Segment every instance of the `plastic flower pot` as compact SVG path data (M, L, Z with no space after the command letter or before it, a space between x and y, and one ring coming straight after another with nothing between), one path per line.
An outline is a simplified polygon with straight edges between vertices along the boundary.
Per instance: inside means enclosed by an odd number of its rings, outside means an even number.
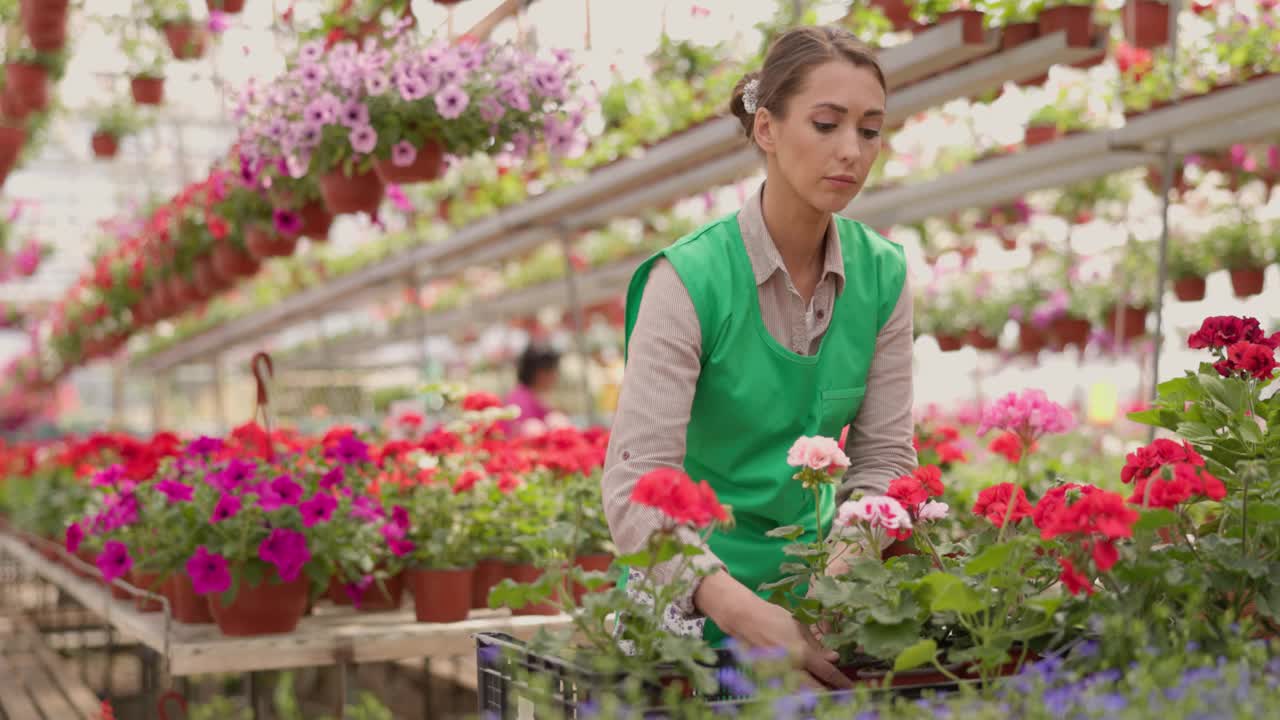
M473 572L472 597L472 608L487 608L490 591L503 580L507 578L507 565L503 560L490 558L478 562Z
M162 104L164 99L165 78L145 77L140 76L131 78L130 83L131 94L136 104L153 106Z
M214 622L209 606L209 600L205 597L197 595L192 586L190 578L185 571L180 571L170 576L165 586L166 595L169 599L174 620L178 622L189 624L210 624Z
M980 44L984 41L983 16L983 11L972 9L961 9L944 12L939 15L937 23L940 26L952 22L958 21L962 23L962 39L965 44Z
M1000 50L1008 50L1036 39L1039 35L1039 24L1035 22L1024 22L1022 23L1010 23L1002 28Z
M237 14L243 11L245 4L245 0L206 0L207 6L210 11L219 11L230 14Z
M375 162L375 171L383 183L406 184L431 181L439 178L443 171L444 147L438 142L428 140L417 150L417 154L413 162L405 167L398 166L390 159L380 159Z
M939 333L934 335L941 352L952 352L960 350L963 346L964 342L962 337L946 333Z
M358 610L362 612L377 612L397 610L401 607L405 585L405 579L403 571L383 580L384 587L375 582L369 585L360 599ZM343 579L338 576L332 576L325 595L338 606L351 606L355 603L345 589Z
M167 23L163 28L167 43L175 59L180 60L188 60L197 59L203 56L205 52L207 37L206 28L194 22L184 22L182 23Z
M118 154L119 148L119 139L111 133L103 132L94 132L91 138L91 147L95 157L105 159L114 158Z
M334 604L340 606L351 606L353 603L351 598L345 591L342 580L339 576L335 575L330 578L329 583L325 591L325 596Z
M1089 5L1066 5L1043 9L1038 18L1039 34L1043 36L1060 31L1066 31L1066 43L1071 47L1088 47L1092 44L1093 28L1092 22L1093 7Z
M42 66L30 63L8 63L6 67L6 92L11 93L13 98L29 111L42 111L47 109L49 103L48 80L48 71Z
M1180 277L1173 281L1173 290L1176 298L1182 302L1193 302L1203 300L1206 294L1206 281L1204 277L1196 276Z
M257 273L261 266L259 262L246 252L231 242L223 240L219 243L213 252L213 260L216 270L225 277L248 277Z
M307 237L314 242L322 242L327 241L334 217L325 207L323 203L313 200L298 211L302 221L302 228L299 235Z
M893 26L894 30L900 32L910 29L913 25L911 14L911 7L906 0L871 0L871 5L880 9Z
M224 635L241 637L293 632L306 609L309 597L309 582L304 574L292 582L275 582L275 572L271 571L271 580L265 580L255 585L242 581L234 599L228 604L224 604L220 594L209 594L208 599L210 611L219 629Z
M1045 144L1052 142L1061 137L1061 133L1056 125L1037 125L1033 124L1028 126L1025 130L1024 135L1024 142L1027 147L1032 147Z
M253 225L246 232L246 245L251 255L258 259L265 259L275 257L287 257L293 254L297 244L297 236L290 238L285 237L262 225Z
M1071 64L1073 68L1086 70L1100 65L1104 63L1108 56L1105 49L1099 49L1097 53ZM1092 37L1102 39L1105 45L1105 39L1109 33L1109 28L1104 25L1095 25L1092 26Z
M999 345L998 338L990 335L981 330L976 328L972 328L965 334L965 342L976 349L987 351L998 349Z
M65 44L67 20L69 7L69 0L25 0L21 4L20 16L24 30L35 50L43 52L60 50Z
M1067 315L1056 318L1051 327L1051 332L1061 346L1074 345L1083 348L1087 343L1092 326L1089 320Z
M1170 9L1167 3L1156 0L1127 0L1122 12L1124 30L1126 37L1133 46L1148 49L1153 49L1167 44L1168 40L1169 19Z
M134 570L130 574L129 582L137 588L158 595L163 594L164 584L158 574ZM133 597L135 609L142 613L159 612L163 610L163 604L158 600L138 595Z
M533 565L521 563L514 563L509 567L510 577L515 583L527 584L536 582L543 575L543 570ZM559 614L559 609L554 605L548 602L527 605L522 608L512 610L512 614L517 616L528 615L554 615Z
M580 556L575 559L575 565L582 570L590 572L607 572L613 560L613 556L608 554L595 554L586 556ZM580 605L583 597L591 592L583 585L574 582L573 593L575 605ZM604 591L608 586L604 586L594 592Z
M1049 343L1049 339L1041 329L1028 322L1024 322L1018 325L1018 351L1024 355L1037 355Z
M407 579L414 598L415 616L419 622L442 623L466 620L472 607L472 592L474 568L459 569L415 569L407 571Z
M1237 298L1245 298L1260 294L1264 287L1264 268L1238 268L1230 270L1231 285Z
M383 183L376 173L369 171L357 173L349 177L340 170L334 170L320 177L320 189L327 209L333 214L364 213L374 215L382 201L385 188Z

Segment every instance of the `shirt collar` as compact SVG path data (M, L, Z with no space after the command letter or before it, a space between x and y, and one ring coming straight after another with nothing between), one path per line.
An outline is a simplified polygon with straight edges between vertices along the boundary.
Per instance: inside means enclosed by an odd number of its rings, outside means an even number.
M764 221L762 207L762 194L764 183L762 183L745 204L738 216L739 227L754 274L757 285L761 285L776 273L781 272L789 278L789 274ZM834 218L827 226L823 276L822 280L834 276L837 296L843 289L845 277L842 250Z

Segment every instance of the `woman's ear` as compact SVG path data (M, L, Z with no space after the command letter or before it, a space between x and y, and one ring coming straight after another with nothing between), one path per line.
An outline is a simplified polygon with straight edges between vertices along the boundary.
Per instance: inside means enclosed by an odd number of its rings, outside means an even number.
M754 121L753 132L756 144L766 153L774 153L776 146L776 135L778 128L771 114L768 109L762 108L757 113Z

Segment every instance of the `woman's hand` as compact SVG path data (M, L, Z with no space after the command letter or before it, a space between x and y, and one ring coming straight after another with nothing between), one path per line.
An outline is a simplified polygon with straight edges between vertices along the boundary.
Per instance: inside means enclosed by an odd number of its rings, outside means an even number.
M832 664L838 659L838 654L822 647L809 628L794 618L786 609L763 600L723 570L702 580L694 596L694 606L718 625L724 632L750 648L784 648L797 668L805 670L815 679L827 687L845 689L852 688L852 682Z

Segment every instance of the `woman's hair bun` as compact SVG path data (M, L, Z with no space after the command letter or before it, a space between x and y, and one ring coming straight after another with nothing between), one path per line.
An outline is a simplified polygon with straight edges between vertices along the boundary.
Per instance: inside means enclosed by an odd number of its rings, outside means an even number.
M755 112L748 112L744 100L744 93L748 84L754 80L758 81L760 77L759 71L753 71L745 74L738 82L734 88L729 108L732 114L738 118L742 125L747 138L751 139L753 135L753 128L755 116Z

